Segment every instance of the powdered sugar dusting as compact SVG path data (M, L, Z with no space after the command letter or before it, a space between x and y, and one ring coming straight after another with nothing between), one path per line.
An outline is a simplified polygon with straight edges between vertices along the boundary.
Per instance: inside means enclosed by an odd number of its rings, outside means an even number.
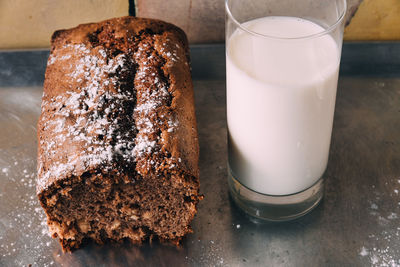
M360 253L361 256L367 256L369 254L368 250L364 247L362 247Z
M150 156L159 153L161 148L157 145L160 139L159 129L165 129L170 133L178 126L178 122L172 117L167 123L159 118L161 110L171 101L171 97L166 79L159 70L160 66L153 64L161 61L156 54L148 52L151 45L145 42L139 44L138 50L133 59L128 57L124 54L120 54L112 58L107 57L108 53L100 45L95 49L89 48L82 44L68 44L63 47L65 51L64 55L58 57L52 54L49 58L48 66L61 68L65 68L66 78L76 87L62 94L50 98L44 94L42 104L42 114L43 129L49 134L39 142L43 153L39 153L38 164L38 191L45 188L49 179L71 175L81 175L84 171L93 169L101 165L103 170L112 169L115 157L123 160L128 163L137 162L138 158L145 158L148 164L147 169L157 164ZM121 121L131 121L131 129L121 127ZM124 88L120 76L125 77L127 84ZM74 60L73 64L68 62L70 58ZM138 64L136 70L131 64ZM133 74L135 83L135 89L133 85ZM125 76L120 74L126 72ZM72 58L68 53L73 54ZM126 86L132 89L127 90ZM132 70L136 71L134 75Z
M167 38L161 45L160 50L161 54L164 58L168 58L169 60L168 64L171 66L172 65L176 62L181 59L179 55L178 49L180 49L180 47L178 44L174 44L174 43L171 39Z
M162 61L157 53L151 48L152 44L144 42L139 45L135 58L138 65L135 83L138 94L137 105L135 109L136 125L138 132L136 139L136 145L133 151L137 156L148 158L148 164L157 167L157 162L153 162L151 155L156 155L160 153L160 147L157 145L162 137L157 133L159 129L171 128L177 126L176 122L170 127L168 121L165 125L165 121L159 118L163 118L171 99L171 95L168 88L167 78L160 72Z
M74 68L66 76L70 78L72 82L78 82L78 90L72 90L45 101L45 94L42 104L42 114L48 109L54 112L47 114L51 118L43 117L43 129L49 133L53 133L52 140L40 140L43 151L38 160L38 190L43 189L47 180L51 177L59 177L71 173L78 176L77 165L82 165L83 168L108 163L112 160L114 154L127 150L133 151L133 142L128 135L111 143L114 133L117 129L118 120L111 120L109 103L122 106L131 100L132 92L119 90L106 90L110 83L114 85L117 83L115 76L116 70L123 71L126 60L125 55L119 55L112 59L107 59L105 50L101 49L94 53L82 44L76 45L67 45L63 48L67 50L72 49L79 58ZM91 153L83 153L68 157L67 161L57 156L56 151L67 144L71 147L81 147ZM45 170L42 161L49 157L53 160L52 165ZM64 61L70 57L64 56L59 58L53 55L50 60L53 65L57 60Z
M8 175L8 173L9 169L7 168L2 168L1 170L3 174Z
M8 158L7 175L0 171L1 186L0 191L0 199L3 210L12 207L8 213L3 213L0 222L0 266L26 266L30 263L34 263L37 266L48 266L47 261L46 250L57 248L57 243L52 241L46 223L46 215L41 207L35 194L35 181L36 173L33 171L35 162L32 157L34 155L25 156L19 157ZM4 188L13 188L5 192Z
M375 190L371 192L375 195L374 201L370 201L369 206L369 213L376 221L376 230L368 235L369 241L361 247L359 254L362 258L367 259L372 266L385 266L396 267L400 266L400 252L397 248L400 237L400 221L399 214L400 210L398 205L389 205L394 209L389 212L384 212L383 210L387 210L385 207L382 211L379 207L389 204L382 202L381 193ZM398 195L396 192L399 188L398 179L393 180L394 193L392 196L398 203ZM372 186L372 190L377 187ZM389 182L385 184L389 186Z

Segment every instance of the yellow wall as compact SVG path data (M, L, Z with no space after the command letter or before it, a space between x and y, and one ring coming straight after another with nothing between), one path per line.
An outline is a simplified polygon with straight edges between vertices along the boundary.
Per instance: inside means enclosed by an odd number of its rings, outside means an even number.
M400 0L364 0L359 7L355 15L348 26L346 27L344 37L345 40L400 40Z
M108 18L128 15L129 0L0 0L0 49L39 48L48 47L51 34L57 29L70 28L82 23L101 21ZM188 0L135 0L137 7L136 11L138 16L153 17L167 20L180 26L187 31L190 41L199 43L206 42L223 42L224 34L224 11L223 0L194 0L190 6ZM361 4L345 30L344 40L400 40L400 0L364 0ZM361 0L347 0L350 10L354 10ZM205 28L210 30L204 32Z
M48 47L50 36L55 30L77 26L78 24L102 20L113 17L128 15L128 0L27 0L0 0L0 48L10 49L17 48L33 48Z

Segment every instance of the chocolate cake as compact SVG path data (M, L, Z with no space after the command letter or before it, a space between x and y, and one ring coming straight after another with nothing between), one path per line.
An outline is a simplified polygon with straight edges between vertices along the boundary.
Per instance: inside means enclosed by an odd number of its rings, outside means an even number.
M127 239L135 243L154 238L178 243L187 233L191 232L190 223L196 214L198 201L202 198L199 193L198 142L189 59L188 43L184 32L175 26L161 21L130 17L121 17L97 23L81 25L72 29L56 31L51 38L52 45L45 76L42 110L38 123L38 168L37 191L39 200L47 215L47 222L53 238L58 237L65 251L76 249L87 239L101 244L107 240L120 241Z

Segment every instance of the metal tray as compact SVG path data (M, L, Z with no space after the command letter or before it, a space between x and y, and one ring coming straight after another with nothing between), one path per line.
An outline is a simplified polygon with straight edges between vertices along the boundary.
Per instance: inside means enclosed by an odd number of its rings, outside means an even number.
M400 49L400 43L348 43L344 45L329 163L325 176L327 180L324 201L309 214L298 220L282 223L254 223L234 206L229 197L227 186L226 154L225 62L223 45L201 45L192 47L193 72L200 143L201 192L205 195L193 224L194 233L186 237L181 248L177 248L156 243L139 246L127 244L109 244L102 246L91 244L71 254L62 252L58 242L49 237L43 212L35 195L36 123L39 114L43 80L48 51L0 51L0 266L129 266L364 266L368 265L387 266L400 265Z

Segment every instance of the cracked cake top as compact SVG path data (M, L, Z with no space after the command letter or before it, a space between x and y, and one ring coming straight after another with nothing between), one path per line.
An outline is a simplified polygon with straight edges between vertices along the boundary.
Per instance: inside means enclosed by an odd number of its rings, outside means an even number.
M198 177L198 150L197 131L193 126L195 122L193 95L186 37L180 29L170 24L158 21L131 17L125 17L108 20L94 24L85 24L69 30L56 31L52 38L52 50L48 60L42 103L42 113L38 123L39 140L38 161L38 193L44 190L52 183L73 176L80 176L86 173L107 173L113 175L124 175L128 179L142 179L149 176L157 176L174 169Z

